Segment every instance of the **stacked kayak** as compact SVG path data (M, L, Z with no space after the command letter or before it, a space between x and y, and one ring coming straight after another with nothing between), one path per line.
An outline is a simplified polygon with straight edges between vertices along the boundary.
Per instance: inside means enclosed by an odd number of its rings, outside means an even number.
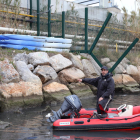
M69 52L70 48L72 45L72 40L70 39L57 38L51 37L37 36L23 35L7 34L3 34L5 35L0 35L0 46L3 47L9 48L20 49L27 48L28 50L32 50L49 51L53 51L62 52L64 51Z

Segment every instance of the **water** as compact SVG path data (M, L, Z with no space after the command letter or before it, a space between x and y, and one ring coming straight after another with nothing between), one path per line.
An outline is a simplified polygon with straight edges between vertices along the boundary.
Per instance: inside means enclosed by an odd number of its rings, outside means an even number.
M139 137L140 137L140 130L134 131L93 131L89 132L85 131L66 131L68 132L62 131L53 131L51 128L51 124L47 122L45 117L46 113L45 112L41 113L41 111L46 107L41 107L37 108L24 110L20 114L10 113L1 113L0 116L0 120L3 121L8 122L12 124L13 125L3 130L0 130L0 140L134 140ZM140 94L136 95L137 94L131 95L122 95L119 94L115 95L114 100L111 104L110 107L118 107L122 104L126 103L127 104L135 105L139 105L140 98ZM84 108L91 108L95 107L96 102L96 98L90 98L88 99L82 99L81 101L83 105ZM61 105L56 106L58 107L50 107L54 110L58 110L59 109Z

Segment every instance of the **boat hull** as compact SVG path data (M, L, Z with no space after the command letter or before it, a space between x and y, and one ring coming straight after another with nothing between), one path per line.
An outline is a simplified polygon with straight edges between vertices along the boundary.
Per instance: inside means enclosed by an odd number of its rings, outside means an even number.
M80 114L85 114L78 118L60 119L55 121L53 124L53 129L56 130L103 130L133 130L140 129L140 114L137 114L129 116L117 116L111 117L111 115L116 114L118 114L118 111L114 108L110 109L109 109L108 113L108 117L106 118L100 118L100 119L96 117L94 118L88 119L92 116L93 112L93 111L97 111L95 109L91 110L82 109L80 112Z

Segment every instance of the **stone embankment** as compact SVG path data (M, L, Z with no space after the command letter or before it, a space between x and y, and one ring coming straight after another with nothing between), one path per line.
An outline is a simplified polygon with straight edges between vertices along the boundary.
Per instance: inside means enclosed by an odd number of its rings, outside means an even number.
M92 78L96 77L100 75L100 68L97 63L93 60L91 56L87 54L75 55L69 53L65 57L61 54L54 55L50 57L46 52L36 52L27 54L25 53L17 54L13 59L13 63L11 64L8 59L0 61L0 82L1 80L0 89L0 111L5 111L14 109L30 107L40 105L43 103L52 104L56 104L63 101L65 97L72 94L76 94L80 98L94 97L96 94L97 89L95 87L85 84L77 82L77 79L87 77ZM116 90L124 91L126 93L140 92L139 86L140 82L140 66L138 67L132 65L128 65L131 63L125 57L123 60L114 71L115 75L113 76L116 86ZM110 62L110 58L101 58L101 63L108 66L109 68L112 67L115 62Z

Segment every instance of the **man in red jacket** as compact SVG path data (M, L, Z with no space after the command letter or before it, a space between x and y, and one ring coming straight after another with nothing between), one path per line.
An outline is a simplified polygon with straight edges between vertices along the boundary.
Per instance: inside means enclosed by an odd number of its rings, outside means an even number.
M112 99L113 99L114 91L115 86L114 81L112 77L112 74L108 72L108 68L105 66L104 65L101 69L101 76L96 78L90 78L78 79L79 82L87 83L92 85L96 87L97 87L97 104L96 102L97 113L100 114L101 119L102 118L106 118L107 116L108 106Z

